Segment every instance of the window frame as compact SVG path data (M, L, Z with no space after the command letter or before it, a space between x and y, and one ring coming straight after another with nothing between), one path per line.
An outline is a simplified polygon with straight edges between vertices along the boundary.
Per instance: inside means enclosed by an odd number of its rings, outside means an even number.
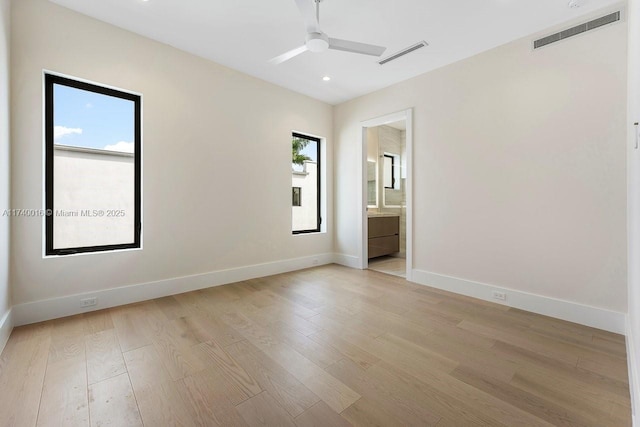
M395 160L395 156L390 154L384 153L383 155L383 159L386 158L390 158L391 160L391 187L387 187L386 185L383 185L384 189L396 189L395 185L396 181L395 175L396 173ZM384 162L383 164L383 169L384 167Z
M321 214L322 210L321 203L322 198L321 193L321 138L316 137L296 132L292 132L291 137L304 139L316 142L317 174L317 223L315 229L299 230L292 230L293 235L316 233L321 233L322 219Z
M45 207L47 214L45 220L45 256L58 256L88 253L94 253L141 248L142 220L142 205L141 201L142 193L142 99L141 95L80 80L44 72L44 106L45 162ZM54 88L55 84L95 93L120 98L134 102L134 225L134 241L131 243L60 248L56 249L53 246L55 208L54 203L54 151L55 147L54 134Z

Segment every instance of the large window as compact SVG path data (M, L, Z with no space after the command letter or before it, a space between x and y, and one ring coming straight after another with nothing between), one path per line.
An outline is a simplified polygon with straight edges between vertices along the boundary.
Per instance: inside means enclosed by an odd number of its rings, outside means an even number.
M321 184L320 152L321 152L320 139L300 134L293 133L292 138L292 229L293 234L319 232L321 227L321 208L320 204Z
M138 95L45 73L45 151L46 155L45 174L45 194L47 214L45 228L45 255L58 255L132 248L139 248L141 241L141 99Z

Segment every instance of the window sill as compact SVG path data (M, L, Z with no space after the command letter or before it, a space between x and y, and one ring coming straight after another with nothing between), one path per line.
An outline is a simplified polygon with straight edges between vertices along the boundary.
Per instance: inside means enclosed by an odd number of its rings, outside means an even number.
M312 235L327 234L326 230L322 230L320 231L301 232L295 233L292 232L293 237L294 236L307 236Z
M42 259L51 259L72 257L79 256L83 256L103 254L109 254L125 252L142 251L143 247L137 248L129 248L109 250L102 251L82 252L65 254L53 255L49 255L43 254Z

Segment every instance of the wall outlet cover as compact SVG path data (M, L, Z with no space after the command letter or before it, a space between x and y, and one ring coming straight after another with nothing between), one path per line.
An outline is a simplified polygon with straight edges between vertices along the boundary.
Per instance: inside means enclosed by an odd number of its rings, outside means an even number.
M92 298L81 299L81 307L89 307L97 305L97 298L94 297Z

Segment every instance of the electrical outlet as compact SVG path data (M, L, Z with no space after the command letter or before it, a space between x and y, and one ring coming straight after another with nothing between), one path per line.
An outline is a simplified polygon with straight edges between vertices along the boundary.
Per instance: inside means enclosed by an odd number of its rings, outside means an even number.
M81 306L82 308L89 307L97 305L97 298L93 297L91 298L82 299L80 302L81 302Z
M499 300L505 301L507 298L507 296L505 292L495 291L493 291L493 298Z

